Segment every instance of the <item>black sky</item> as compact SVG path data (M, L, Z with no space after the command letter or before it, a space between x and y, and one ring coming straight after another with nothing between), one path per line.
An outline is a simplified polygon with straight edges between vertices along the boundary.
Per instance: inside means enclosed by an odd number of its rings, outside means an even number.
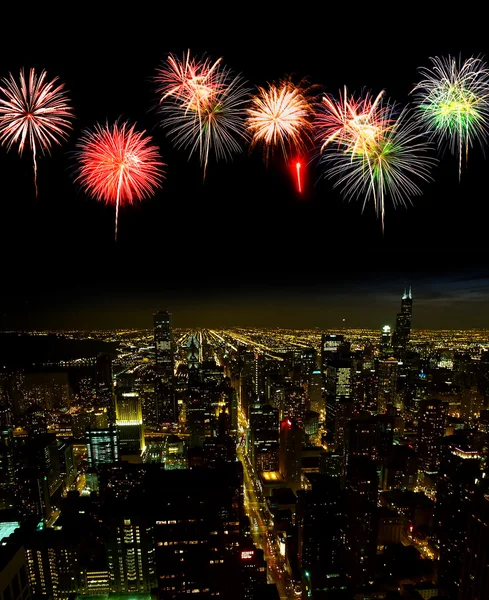
M153 112L155 70L170 53L182 56L184 52L218 58L256 87L291 75L308 80L334 95L345 86L352 92L385 90L387 98L406 105L421 66L429 66L430 56L489 56L489 39L476 23L429 26L424 15L406 15L401 28L397 21L376 22L375 14L328 14L326 20L310 12L273 16L239 7L231 14L211 14L216 7L157 9L145 2L129 10L76 7L70 15L51 9L23 15L18 30L10 29L0 41L0 78L25 66L45 70L65 83L77 117L68 141L37 161L39 196L35 199L31 153L0 150L2 197L0 204L1 297L2 327L58 328L150 327L154 310L170 309L178 326L218 326L338 327L344 320L352 326L380 327L395 320L404 286L411 284L415 300L412 323L416 327L489 327L488 293L487 158L477 144L470 151L468 166L459 183L456 158L444 153L421 197L414 197L410 206L395 208L387 201L384 233L372 206L363 209L360 201L346 202L330 184L311 172L306 194L297 196L280 156L266 167L259 152L245 150L230 162L210 162L205 181L198 159L172 147ZM114 243L114 209L90 198L73 183L75 144L83 129L123 116L152 135L167 165L162 190L138 205L120 210L118 242Z

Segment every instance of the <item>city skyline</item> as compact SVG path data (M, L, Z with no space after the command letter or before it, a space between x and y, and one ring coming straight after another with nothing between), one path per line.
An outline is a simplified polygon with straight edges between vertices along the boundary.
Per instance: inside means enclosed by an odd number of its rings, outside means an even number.
M432 56L489 57L487 41L474 27L448 40L439 29L412 45L412 28L396 32L396 47L390 52L381 51L382 59L361 57L357 47L345 44L344 33L333 29L326 33L308 17L298 15L297 28L309 27L308 45L279 35L278 19L269 37L250 36L250 31L210 23L198 35L194 26L161 32L159 19L135 14L130 31L124 15L105 15L101 12L96 23L82 16L78 24L55 29L50 19L28 19L22 44L13 44L8 35L1 43L0 78L18 74L20 68L44 69L65 85L76 116L67 141L53 147L50 155L38 156L37 199L34 189L31 154L0 146L0 172L3 194L0 211L3 282L0 303L0 328L101 328L150 326L153 311L170 310L178 327L262 326L300 328L371 327L393 326L404 286L413 287L413 328L451 329L489 328L487 305L489 295L485 223L486 160L484 147L474 144L459 182L458 158L447 151L434 153L438 161L432 181L422 183L422 193L406 206L393 207L390 199L386 199L384 232L372 202L363 207L361 199L347 200L309 164L301 195L282 156L277 152L266 164L259 149L245 147L228 161L209 159L205 177L197 154L175 148L161 127L155 111L154 73L171 52L180 57L186 52L221 60L253 88L292 76L322 87L325 93L338 94L345 86L353 93L385 91L386 97L405 106L412 101L410 93ZM166 165L162 187L151 198L120 209L118 241L114 242L114 207L92 199L74 183L75 147L84 129L122 117L132 121L152 137ZM89 26L96 28L101 40L97 47L87 47ZM177 18L172 11L165 11L166 24ZM127 42L128 53L113 52Z

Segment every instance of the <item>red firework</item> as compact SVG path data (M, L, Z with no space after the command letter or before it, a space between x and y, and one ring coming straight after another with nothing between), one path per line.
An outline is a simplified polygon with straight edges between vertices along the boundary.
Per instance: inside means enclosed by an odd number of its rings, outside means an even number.
M0 142L9 150L17 144L20 157L28 144L33 154L34 182L37 197L37 168L36 155L38 150L44 153L49 153L53 143L59 144L67 138L68 133L71 129L71 120L74 116L66 95L63 84L58 83L58 77L47 81L47 73L43 69L38 76L32 67L27 78L22 67L18 83L12 74L0 81L0 92L3 96L0 100Z
M142 131L136 131L134 123L116 121L111 127L107 122L104 127L97 122L93 130L86 130L77 144L78 169L75 181L80 183L83 189L98 201L103 201L116 207L115 226L115 240L117 240L119 206L130 205L149 197L160 187L166 165L161 159L158 148L151 144L151 138Z

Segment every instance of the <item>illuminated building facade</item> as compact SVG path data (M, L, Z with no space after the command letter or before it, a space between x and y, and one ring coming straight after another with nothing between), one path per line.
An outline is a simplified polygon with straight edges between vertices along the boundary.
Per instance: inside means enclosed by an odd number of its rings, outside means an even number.
M118 429L114 426L104 429L92 429L87 432L87 451L89 468L93 469L97 469L104 464L111 464L117 462L119 458Z
M116 390L116 424L119 437L119 447L121 455L135 455L140 454L144 447L144 437L142 413L141 399L138 393L119 390Z
M14 504L15 490L14 448L13 429L8 425L4 425L0 427L0 510L9 509L13 508Z
M349 401L351 397L352 381L352 362L351 358L337 355L329 360L326 370L325 385L326 407L326 427L334 439L336 419L338 412L338 402Z
M104 514L104 523L107 528L107 536L105 545L107 550L108 569L110 576L110 588L112 592L123 593L134 593L149 592L156 586L154 542L154 524L152 519L143 515L122 516L117 514L117 510L114 506L115 511Z
M264 454L274 453L278 459L276 452L279 442L279 410L268 404L263 405L258 403L250 408L249 431L249 441L248 450L253 468L257 468L257 456ZM276 461L271 461L269 470L273 471L277 469Z
M387 358L391 356L393 351L392 346L392 339L391 328L388 324L382 327L379 347L380 349L380 353L383 358Z

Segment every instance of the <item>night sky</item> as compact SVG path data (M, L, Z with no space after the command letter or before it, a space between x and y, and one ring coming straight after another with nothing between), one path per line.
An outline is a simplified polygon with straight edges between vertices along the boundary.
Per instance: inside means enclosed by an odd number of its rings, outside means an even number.
M298 194L280 153L266 165L259 150L245 148L229 162L210 160L205 180L198 157L173 147L153 109L156 99L153 76L168 54L218 57L254 88L288 77L305 78L335 96L345 85L351 93L385 91L386 97L403 105L408 103L421 66L430 66L430 56L489 56L489 38L473 24L458 32L438 20L435 30L418 16L407 16L402 27L387 18L377 32L358 34L376 15L330 15L326 23L313 13L284 15L281 19L236 8L234 15L212 15L213 6L192 15L192 7L155 12L142 2L126 13L90 11L84 6L82 14L32 13L0 40L0 78L32 66L65 83L76 117L68 141L53 147L51 156L38 157L38 199L34 191L32 157L28 148L20 158L15 149L0 148L1 201L0 206L1 296L1 328L95 329L151 326L155 310L171 310L176 327L262 326L300 328L369 327L394 326L404 286L413 287L413 328L489 328L489 311L487 150L476 144L470 149L468 164L459 183L457 157L433 151L439 160L430 183L421 183L424 195L412 198L412 205L395 207L387 199L384 233L373 206L345 199L311 167L303 196ZM131 207L120 208L117 243L114 239L115 208L93 200L74 183L75 145L83 129L121 117L129 120L152 136L166 165L162 188L151 198Z

